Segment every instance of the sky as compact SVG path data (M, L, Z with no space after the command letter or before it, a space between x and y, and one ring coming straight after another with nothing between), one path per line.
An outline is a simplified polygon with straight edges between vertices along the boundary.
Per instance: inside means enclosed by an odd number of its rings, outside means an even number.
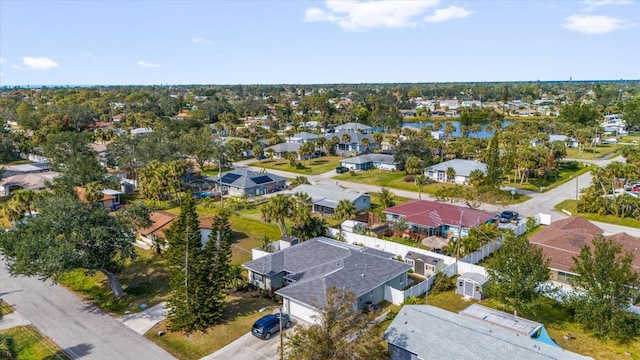
M77 85L267 84L386 83L581 80L640 80L640 2L628 0L538 1L341 0L337 1L202 0L194 1L115 0L109 1L0 0L0 86Z

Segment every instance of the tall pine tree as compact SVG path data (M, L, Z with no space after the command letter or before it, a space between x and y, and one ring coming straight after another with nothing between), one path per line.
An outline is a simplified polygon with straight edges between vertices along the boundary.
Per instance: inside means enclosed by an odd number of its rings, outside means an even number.
M165 233L168 245L166 254L169 264L170 277L169 282L172 294L168 302L170 326L173 330L182 330L191 331L197 329L198 319L200 315L199 292L203 285L200 273L203 252L199 227L199 223L194 201L191 196L185 196L181 206L180 215Z
M486 174L484 180L485 185L495 188L499 188L502 181L502 177L503 173L500 165L499 144L499 132L495 132L490 142L488 150L488 154Z

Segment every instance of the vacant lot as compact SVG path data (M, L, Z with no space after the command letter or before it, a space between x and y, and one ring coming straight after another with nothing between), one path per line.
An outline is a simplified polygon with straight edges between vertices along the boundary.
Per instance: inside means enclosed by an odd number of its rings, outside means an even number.
M306 160L299 162L299 166L291 166L289 161L285 159L272 159L258 161L248 164L251 166L260 167L268 169L273 169L306 175L316 175L335 170L336 167L340 165L340 160L344 158L337 156L324 156L322 157Z

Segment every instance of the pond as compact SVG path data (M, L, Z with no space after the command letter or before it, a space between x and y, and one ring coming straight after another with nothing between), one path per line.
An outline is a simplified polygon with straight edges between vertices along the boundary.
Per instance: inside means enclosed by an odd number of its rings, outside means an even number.
M493 136L493 132L487 132L486 127L492 124L488 123L486 124L482 124L482 131L476 134L469 133L469 137L486 138L490 138ZM461 137L462 135L460 129L460 121L456 120L451 120L447 121L441 121L442 125L440 131L443 131L445 126L447 122L451 122L456 129L452 135L455 137ZM408 122L403 124L403 127L408 126L418 128L418 129L426 127L429 125L433 125L433 122ZM502 126L503 128L513 123L513 120L502 120Z

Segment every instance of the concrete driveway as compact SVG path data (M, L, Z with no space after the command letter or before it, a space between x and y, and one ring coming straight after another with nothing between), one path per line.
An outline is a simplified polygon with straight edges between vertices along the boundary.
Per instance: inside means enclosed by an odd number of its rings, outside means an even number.
M278 333L269 340L262 340L253 336L249 331L247 333L228 345L212 354L202 358L201 360L243 360L247 359L258 360L274 360L279 358L279 352L280 338Z

